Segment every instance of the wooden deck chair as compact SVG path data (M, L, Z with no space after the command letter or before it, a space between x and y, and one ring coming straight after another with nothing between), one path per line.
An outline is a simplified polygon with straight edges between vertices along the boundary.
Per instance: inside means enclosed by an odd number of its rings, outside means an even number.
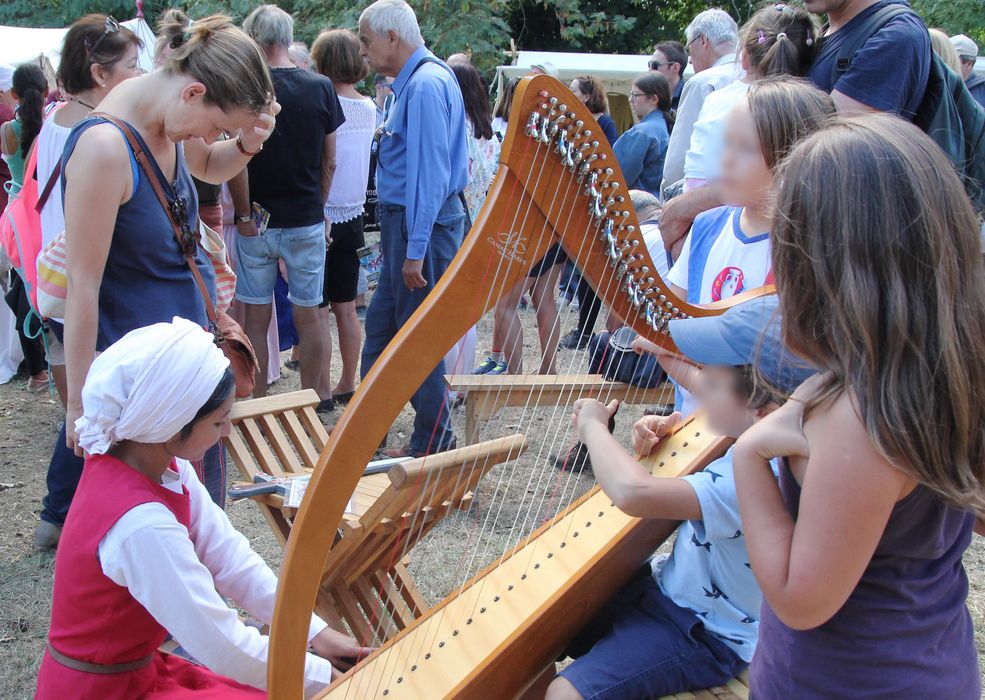
M235 403L231 412L232 432L223 440L244 481L252 482L257 475L267 475L279 478L304 475L313 469L328 439L328 433L315 411L320 399L315 391L309 389ZM294 514L282 508L283 498L270 496L255 499L282 546L287 542Z
M363 645L376 645L394 636L429 608L407 569L407 556L394 556L395 548L405 554L448 513L469 508L477 482L495 465L520 456L527 446L523 436L511 436L394 465L387 473L362 477L352 498L353 511L344 514L326 564L315 610L336 629L348 628ZM306 390L236 403L232 414L233 430L225 440L229 452L247 480L260 473L280 478L305 475L328 436L314 410L319 400L315 391ZM297 509L286 507L282 495L265 495L254 498L283 545L287 541Z

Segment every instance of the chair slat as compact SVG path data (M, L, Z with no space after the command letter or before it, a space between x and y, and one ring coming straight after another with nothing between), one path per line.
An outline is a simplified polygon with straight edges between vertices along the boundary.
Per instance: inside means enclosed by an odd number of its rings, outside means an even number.
M240 429L251 451L264 473L279 478L286 476L277 459L263 435L260 427L254 418L247 418L241 422Z
M290 440L275 415L266 414L257 418L258 423L262 429L268 443L276 454L279 467L287 474L301 474L303 470L303 465Z

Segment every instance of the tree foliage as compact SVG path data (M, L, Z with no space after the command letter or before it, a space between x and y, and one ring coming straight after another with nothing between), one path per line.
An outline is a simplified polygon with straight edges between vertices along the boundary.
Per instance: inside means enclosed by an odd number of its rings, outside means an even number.
M724 7L740 23L748 19L759 3L754 0L410 0L418 15L427 44L442 57L461 50L472 53L474 62L485 70L503 62L512 42L518 49L618 53L647 53L657 41L668 39L682 40L685 27L697 13L712 6ZM0 5L0 25L64 27L87 12L105 12L123 20L135 15L133 0L1 0ZM358 16L369 0L272 0L296 17L296 38L310 43L322 29L344 27L355 29ZM981 0L914 0L914 5L931 26L939 26L950 34L966 33L985 47L985 3ZM240 23L260 0L146 0L144 11L151 26L162 11L173 5L183 8L194 18L222 11Z

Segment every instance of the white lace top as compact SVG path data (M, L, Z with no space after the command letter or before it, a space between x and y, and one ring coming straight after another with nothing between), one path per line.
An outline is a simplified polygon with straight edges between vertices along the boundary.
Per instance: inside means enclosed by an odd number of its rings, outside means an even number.
M472 125L467 120L467 142L469 165L469 181L464 191L465 198L471 220L474 222L483 203L497 171L501 148L500 140L494 135L492 139L476 139Z
M368 181L371 144L376 127L377 112L375 103L366 97L357 99L338 96L346 119L336 132L336 159L337 165L330 192L324 208L326 219L336 224L352 220L363 212Z

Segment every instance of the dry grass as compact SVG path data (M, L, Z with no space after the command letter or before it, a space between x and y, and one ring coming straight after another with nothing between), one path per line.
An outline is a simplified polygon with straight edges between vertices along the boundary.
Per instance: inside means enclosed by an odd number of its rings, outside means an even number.
M32 697L37 667L43 652L49 622L53 556L32 552L32 536L45 486L45 474L60 415L58 404L48 397L28 394L22 377L0 387L0 565L0 698L15 700ZM521 424L531 446L520 460L496 468L481 482L473 509L444 519L413 551L411 572L430 602L436 602L550 516L594 484L592 478L562 475L546 464L549 456L563 445L570 434L567 408L533 410L513 409L504 412L483 431L484 438L512 432ZM281 550L255 505L242 501L227 508L231 520L275 569L280 565ZM985 649L985 541L976 537L964 558L971 584L968 605L974 620L979 650ZM531 311L520 314L525 328L527 366L534 366L536 337ZM564 352L559 357L560 372L583 372L584 353ZM409 437L413 414L404 410L391 433L392 443ZM297 389L297 375L287 370L283 379L272 388L277 393ZM626 406L619 416L620 427L628 427L641 411L641 407ZM487 348L490 331L488 320L479 325L480 352ZM461 410L454 415L455 428L461 436L464 420ZM562 314L566 331L574 323L574 314Z

